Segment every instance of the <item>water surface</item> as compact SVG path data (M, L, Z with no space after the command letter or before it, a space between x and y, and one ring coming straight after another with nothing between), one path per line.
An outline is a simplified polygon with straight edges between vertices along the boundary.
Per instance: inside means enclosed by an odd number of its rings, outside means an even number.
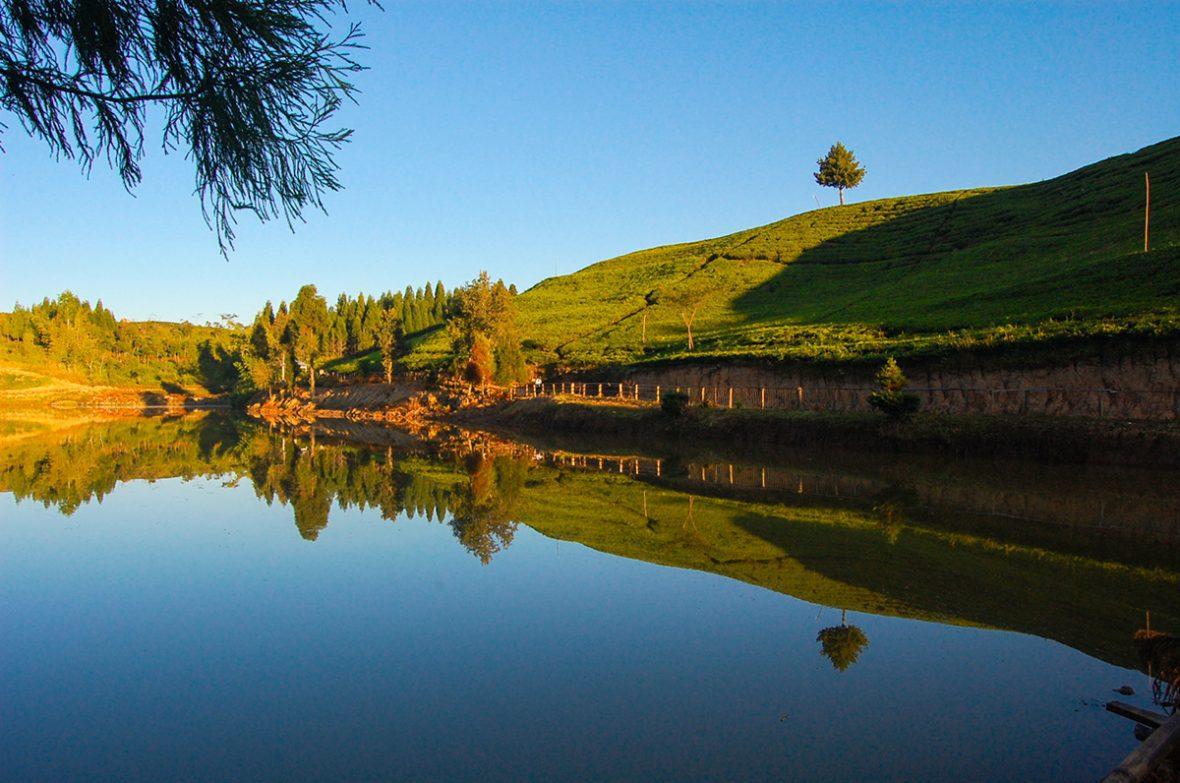
M1176 485L1158 474L928 463L862 456L732 463L710 456L496 443L425 445L390 431L280 433L234 418L207 416L133 421L10 434L0 461L0 718L0 766L9 780L219 780L822 779L925 780L1097 779L1135 745L1128 724L1101 709L1115 687L1131 683L1149 707L1149 686L1129 639L1150 610L1154 627L1180 628Z

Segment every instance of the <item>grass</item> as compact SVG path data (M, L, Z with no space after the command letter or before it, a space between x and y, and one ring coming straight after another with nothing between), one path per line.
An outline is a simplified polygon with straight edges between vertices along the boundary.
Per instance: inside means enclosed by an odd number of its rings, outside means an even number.
M373 372L381 372L381 351L375 348L370 350L340 357L324 363L322 369L343 374L352 374L360 372L367 367ZM413 354L419 351L424 344L436 342L444 348L444 355L438 358L441 362L450 351L445 328L441 325L434 325L405 337L407 350Z
M1180 329L1180 200L1180 142L1179 137L1039 183L885 199L807 212L772 224L713 239L640 251L591 265L573 274L548 279L519 296L519 309L526 350L535 362L575 367L697 358L756 358L843 361L898 355L930 355L972 349L1121 335L1175 335ZM421 340L407 360L411 367L435 366L447 356L447 343L437 335ZM1151 171L1153 191L1153 252L1142 253L1143 171ZM700 299L694 326L698 349L688 353L682 319L684 300ZM641 339L645 311L647 340Z
M30 373L18 372L11 370L7 370L0 368L0 391L12 391L36 388L45 384L46 380L42 377Z

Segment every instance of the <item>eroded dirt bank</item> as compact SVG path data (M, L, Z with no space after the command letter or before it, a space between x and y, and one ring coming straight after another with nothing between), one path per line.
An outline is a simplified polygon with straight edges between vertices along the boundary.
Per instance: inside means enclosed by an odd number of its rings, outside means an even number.
M1180 342L1173 339L1135 343L1041 349L1016 356L962 356L932 360L901 361L913 392L920 396L923 410L937 413L1108 418L1173 421L1180 418ZM878 364L819 365L796 363L739 362L735 363L700 362L626 369L610 373L588 373L584 376L597 382L618 380L664 390L681 388L714 404L727 405L731 388L736 407L799 410L867 411Z

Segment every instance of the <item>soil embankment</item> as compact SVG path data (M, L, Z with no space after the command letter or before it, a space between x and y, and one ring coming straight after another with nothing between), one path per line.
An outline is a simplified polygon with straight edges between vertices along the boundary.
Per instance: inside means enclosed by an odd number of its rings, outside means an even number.
M253 416L270 420L296 422L323 419L340 419L386 421L396 424L409 424L423 417L423 405L418 401L423 391L411 384L357 384L321 389L314 394L299 389L295 394L260 398L247 407L247 412Z
M1124 343L1053 346L1013 354L961 355L933 360L912 360L902 363L913 393L920 397L923 411L954 414L1012 415L1174 421L1180 419L1180 343L1173 339ZM592 381L618 381L664 391L681 388L712 403L728 405L730 388L735 407L823 411L866 411L879 363L848 363L834 364L734 362L681 363L624 368L612 373L594 372Z

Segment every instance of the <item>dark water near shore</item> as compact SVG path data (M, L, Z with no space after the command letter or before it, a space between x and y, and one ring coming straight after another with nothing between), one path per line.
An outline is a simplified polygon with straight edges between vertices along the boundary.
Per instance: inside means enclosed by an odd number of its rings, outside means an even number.
M1135 745L1130 724L1101 708L1112 697L1151 707L1151 688L1130 640L1150 610L1152 627L1180 632L1180 485L1174 474L918 461L853 455L803 455L741 460L659 450L636 453L577 443L533 445L482 440L421 443L393 431L335 428L285 433L216 414L175 419L144 419L45 432L8 427L0 454L0 757L4 780L782 780L1097 780ZM1111 693L1125 683L1137 689L1134 698Z

